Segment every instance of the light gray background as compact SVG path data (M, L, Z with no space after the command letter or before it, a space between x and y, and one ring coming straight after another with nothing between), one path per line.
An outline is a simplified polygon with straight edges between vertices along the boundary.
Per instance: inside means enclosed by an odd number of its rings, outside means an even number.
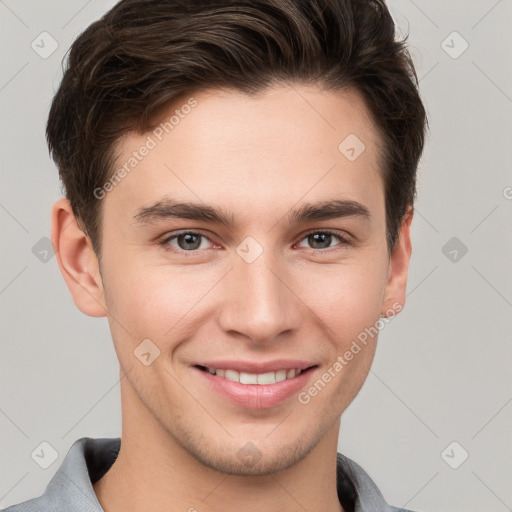
M419 196L412 230L413 246L406 309L381 332L374 365L362 391L343 416L339 450L360 463L375 480L390 503L420 511L512 511L512 381L511 377L512 279L512 190L511 155L512 131L511 0L391 0L390 9L401 30L411 32L409 38L421 83L421 92L429 113L431 131L420 167ZM56 169L49 158L43 133L50 102L61 78L61 59L75 37L115 3L103 0L59 1L0 0L1 74L0 82L1 122L1 178L0 215L2 250L0 282L0 310L2 317L0 424L0 508L40 495L74 441L81 437L118 437L121 433L118 367L106 319L89 318L75 308L54 257L44 264L32 251L33 246L50 233L50 208L61 193ZM45 440L59 452L59 459L45 471L32 460L31 453ZM49 32L59 45L54 53L44 60L30 46L43 30ZM450 238L457 237L457 257L442 252ZM470 456L457 470L446 464L460 462L464 449ZM464 42L453 31L457 31L470 46L455 59ZM454 440L462 447L443 452ZM461 243L469 249L461 258Z

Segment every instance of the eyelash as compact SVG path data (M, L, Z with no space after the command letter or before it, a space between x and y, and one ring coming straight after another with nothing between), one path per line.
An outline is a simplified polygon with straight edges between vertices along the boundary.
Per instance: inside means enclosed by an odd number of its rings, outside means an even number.
M159 243L165 251L168 251L188 257L193 257L205 250L195 250L187 251L175 248L169 245L169 241L176 239L180 236L183 236L189 234L198 235L213 243L209 238L209 237L199 231L185 230L176 233L163 239ZM310 248L309 250L313 251L316 253L330 253L342 250L347 246L353 245L353 243L346 237L338 232L326 229L327 230L313 230L304 234L300 240L300 242L312 234L324 234L331 235L339 239L340 243L333 247L322 249L316 249Z

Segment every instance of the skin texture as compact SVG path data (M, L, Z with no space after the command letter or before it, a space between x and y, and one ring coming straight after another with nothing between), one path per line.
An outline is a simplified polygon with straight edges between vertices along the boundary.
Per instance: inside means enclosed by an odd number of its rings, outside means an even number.
M93 488L106 512L135 511L255 511L342 510L336 495L335 467L340 417L365 382L375 353L377 335L307 404L300 403L295 395L274 407L258 410L238 406L211 389L191 366L201 360L240 359L259 362L280 359L309 360L317 364L303 389L308 389L349 347L358 334L374 324L395 304L404 305L408 266L411 254L410 231L412 207L404 218L398 243L388 259L385 235L385 208L383 182L379 172L379 137L361 97L355 91L327 92L311 85L275 86L254 97L226 90L211 90L193 95L198 105L119 183L108 192L103 200L101 271L89 241L76 224L67 199L56 201L52 214L52 238L60 267L77 307L88 316L107 316L120 365L122 409L122 447L116 463ZM223 209L236 219L233 228L202 221L170 218L142 225L132 220L139 208L151 205L162 198L203 203ZM305 202L316 202L333 199L350 199L364 204L372 214L369 220L358 217L311 221L300 225L289 224L285 215ZM204 234L199 248L187 253L182 239L167 242L168 251L158 242L185 228ZM147 135L128 134L117 145L119 167L146 141ZM356 160L350 162L337 147L350 134L356 134L366 148ZM151 339L161 354L147 367L133 353L143 339ZM248 264L235 250L250 235L264 250L256 260ZM337 237L317 245L306 235L329 228L353 242L346 245ZM260 458L248 467L239 457L239 450L249 446Z

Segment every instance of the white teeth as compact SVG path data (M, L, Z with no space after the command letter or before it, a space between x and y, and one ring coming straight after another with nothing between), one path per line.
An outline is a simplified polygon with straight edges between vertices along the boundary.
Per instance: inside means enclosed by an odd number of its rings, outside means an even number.
M240 377L239 379L240 383L245 384L257 384L257 375L244 372L240 372Z
M208 366L207 371L212 374L216 374L218 377L222 377L234 382L237 382L248 385L260 384L261 385L267 385L277 383L298 376L303 371L299 369L279 370L275 372L268 372L260 374L253 374L246 372L241 372L229 369L215 369Z
M262 385L270 384L274 384L276 381L276 372L269 372L262 374L257 374L259 375L255 376L257 379L257 384L264 384Z
M286 380L287 374L286 370L280 370L276 372L276 379L275 377L276 382L280 382Z
M240 381L239 377L240 375L238 371L234 370L228 370L230 369L226 370L225 371L224 378L226 378L226 379L234 382L238 382Z

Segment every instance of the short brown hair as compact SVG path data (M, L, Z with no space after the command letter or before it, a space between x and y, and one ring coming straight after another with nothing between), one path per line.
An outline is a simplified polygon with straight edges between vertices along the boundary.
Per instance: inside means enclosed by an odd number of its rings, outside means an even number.
M413 205L416 194L416 175L428 122L418 90L418 81L412 60L405 44L407 37L396 39L394 22L383 0L122 0L78 37L70 48L63 79L51 105L46 132L49 147L74 213L81 228L89 237L97 256L101 253L101 201L94 192L114 174L114 146L124 133L134 130L142 134L150 128L155 116L181 94L221 87L253 94L274 83L310 83L332 90L354 89L362 95L378 129L383 147L381 172L385 183L386 235L389 253L396 243L400 226L408 205Z

